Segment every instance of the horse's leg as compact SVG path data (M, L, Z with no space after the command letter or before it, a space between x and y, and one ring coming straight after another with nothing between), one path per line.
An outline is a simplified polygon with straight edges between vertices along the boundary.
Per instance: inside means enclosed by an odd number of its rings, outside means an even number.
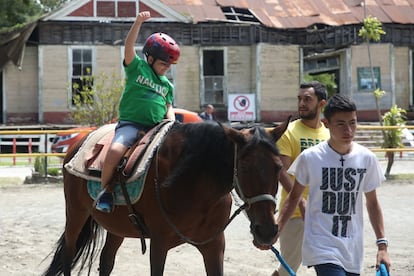
M161 238L156 238L152 237L151 239L150 252L150 260L151 272L151 276L162 276L164 272L166 258L168 250L169 249L165 246L166 244L165 240L164 243Z
M225 237L223 232L218 235L216 239L206 244L201 246L196 246L202 255L204 261L206 273L207 276L218 276L223 275L224 250L225 248Z
M80 200L82 197L82 192L86 192L86 189L82 186L84 183L74 176L66 173L65 178L64 190L66 202L66 209L65 207L66 214L65 237L63 265L63 271L65 276L70 275L73 259L78 250L77 245L78 238L84 227L90 227L85 225L87 222L90 214L85 204ZM68 183L74 183L73 185Z
M104 276L108 275L112 272L114 265L116 254L124 239L123 237L120 237L113 234L109 232L107 232L106 240L100 256L99 273L100 276Z

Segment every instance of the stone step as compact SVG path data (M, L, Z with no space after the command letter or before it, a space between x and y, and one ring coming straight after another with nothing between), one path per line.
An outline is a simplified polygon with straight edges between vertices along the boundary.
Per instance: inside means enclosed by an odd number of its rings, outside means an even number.
M357 130L355 134L354 141L366 147L371 148L376 148L381 147L381 146L383 142L383 138L382 131L378 129L379 130L367 129L357 129Z

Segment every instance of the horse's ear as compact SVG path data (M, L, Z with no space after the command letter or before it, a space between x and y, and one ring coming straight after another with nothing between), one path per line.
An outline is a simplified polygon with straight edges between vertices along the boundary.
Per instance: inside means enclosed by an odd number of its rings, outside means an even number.
M227 127L220 124L224 131L227 137L231 140L237 144L241 144L246 142L245 137L240 131L233 128Z
M284 122L277 126L272 129L268 132L271 138L272 142L276 143L276 142L283 134L287 128L290 121L292 117L291 114Z

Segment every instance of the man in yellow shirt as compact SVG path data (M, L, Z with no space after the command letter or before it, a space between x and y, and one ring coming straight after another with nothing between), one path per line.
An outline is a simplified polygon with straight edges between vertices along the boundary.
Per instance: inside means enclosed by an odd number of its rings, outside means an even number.
M327 99L327 93L324 85L316 81L300 84L299 92L297 96L298 102L298 111L299 119L291 122L282 137L278 140L277 145L280 151L281 157L284 167L280 174L279 180L283 188L280 205L282 206L294 183L294 178L286 172L287 170L300 153L305 149L329 139L329 131L325 127L321 121L321 115ZM304 216L306 199L308 194L308 189L306 189L300 202L294 213L284 227L284 231L280 235L280 250L283 257L292 269L296 272L300 266L302 255L302 244L304 228ZM287 272L281 265L274 275L288 276Z

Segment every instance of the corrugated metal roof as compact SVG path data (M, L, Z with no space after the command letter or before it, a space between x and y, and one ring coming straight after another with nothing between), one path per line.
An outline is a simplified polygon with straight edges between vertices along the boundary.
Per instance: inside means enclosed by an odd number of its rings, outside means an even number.
M305 28L317 24L324 24L333 26L355 24L361 23L364 16L363 0L160 0L161 2L174 9L183 15L191 17L194 23L213 21L227 21L225 14L222 12L221 7L232 7L248 9L263 25L274 28L281 28L285 29L298 28ZM366 0L366 14L377 17L383 23L414 24L414 0Z

